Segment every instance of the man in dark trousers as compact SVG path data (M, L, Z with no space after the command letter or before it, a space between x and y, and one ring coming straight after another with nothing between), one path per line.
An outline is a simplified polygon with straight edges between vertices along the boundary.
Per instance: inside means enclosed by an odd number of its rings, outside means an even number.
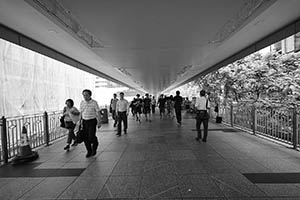
M116 107L118 122L118 131L116 135L121 136L121 131L122 126L121 124L123 120L124 128L124 134L127 134L127 127L128 125L127 118L129 111L129 104L127 100L125 99L124 98L124 94L122 91L120 94L120 98L117 102Z
M205 96L206 94L205 90L201 90L200 93L200 98L199 96L196 100L195 106L196 112L196 125L197 135L196 140L198 141L202 138L200 126L203 121L204 131L204 137L202 140L203 142L207 142L208 128L209 115L210 103L208 97Z
M112 117L114 121L114 125L112 126L116 127L118 121L116 115L117 114L116 111L116 104L118 100L117 95L118 94L113 94L113 98L111 100L110 105L112 112Z
M88 157L96 155L98 144L98 140L96 134L96 127L101 128L100 119L101 112L100 114L100 109L97 102L91 98L92 93L91 90L85 89L82 93L84 99L81 103L80 106L80 110L82 122L81 122L84 134L84 141L87 151L86 157Z
M182 102L183 100L181 96L180 95L180 91L176 91L176 95L173 99L174 103L175 112L178 125L181 125L181 120L182 120L181 116Z

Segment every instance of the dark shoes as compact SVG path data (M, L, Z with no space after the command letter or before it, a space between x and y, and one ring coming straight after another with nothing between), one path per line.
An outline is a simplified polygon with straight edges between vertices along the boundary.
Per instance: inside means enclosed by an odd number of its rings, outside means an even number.
M200 141L201 138L197 137L196 136L195 140ZM207 140L206 139L202 139L202 142L207 142Z
M64 147L65 148L63 149L68 151L70 148L70 147L71 146L67 145Z
M92 155L91 151L90 153L89 151L86 155L86 158L93 156Z
M93 144L91 155L93 156L96 155L97 152L98 144Z
M121 135L121 133L116 133L116 134L119 138ZM124 130L124 134L127 134L127 130Z

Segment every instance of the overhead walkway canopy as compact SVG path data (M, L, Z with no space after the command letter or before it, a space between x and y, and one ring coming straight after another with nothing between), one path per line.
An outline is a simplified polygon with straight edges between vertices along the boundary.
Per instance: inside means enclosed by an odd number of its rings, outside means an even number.
M155 94L169 90L192 80L198 77L267 46L299 31L300 27L299 0L205 0L117 0L113 1L53 0L0 0L0 38L7 40L94 74L141 91Z

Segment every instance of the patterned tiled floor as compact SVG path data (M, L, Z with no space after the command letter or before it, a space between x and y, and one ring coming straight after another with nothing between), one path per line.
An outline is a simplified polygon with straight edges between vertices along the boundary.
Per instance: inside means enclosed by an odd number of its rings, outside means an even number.
M196 141L195 122L191 116L184 116L182 126L178 126L174 120L167 119L161 120L156 113L152 122L143 121L139 125L130 115L128 134L117 138L115 128L112 127L112 123L103 125L97 133L100 143L97 155L89 158L85 158L85 149L83 144L74 147L68 152L64 152L65 139L58 141L47 147L39 149L40 158L32 163L18 167L6 166L0 168L0 199L127 199L182 199L186 200L199 199L214 199L223 200L253 199L258 200L271 199L300 200L300 153L285 147L238 130L219 124L210 123L208 142L206 143Z

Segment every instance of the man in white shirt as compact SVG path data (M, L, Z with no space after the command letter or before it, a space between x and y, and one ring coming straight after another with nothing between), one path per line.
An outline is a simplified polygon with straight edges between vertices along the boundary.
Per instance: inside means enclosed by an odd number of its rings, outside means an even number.
M87 151L86 157L88 157L96 155L98 144L98 140L96 134L96 127L100 128L101 127L100 120L100 109L97 102L91 98L92 93L89 89L84 89L82 93L84 99L81 103L80 106L80 110L82 122L82 126L84 135L84 141Z
M124 126L124 134L127 134L127 127L128 121L127 123L127 118L129 111L129 104L127 100L125 99L124 98L124 94L122 91L120 94L120 98L117 102L116 107L116 111L118 122L118 131L116 135L121 136L121 133L122 126L121 124L123 120Z
M204 95L206 94L205 90L201 90L200 93L200 98L199 96L196 100L195 106L196 112L196 126L197 134L196 140L198 141L202 138L200 126L203 121L204 131L204 136L202 140L204 142L206 142L207 141L208 127L209 114L210 104L209 99Z

